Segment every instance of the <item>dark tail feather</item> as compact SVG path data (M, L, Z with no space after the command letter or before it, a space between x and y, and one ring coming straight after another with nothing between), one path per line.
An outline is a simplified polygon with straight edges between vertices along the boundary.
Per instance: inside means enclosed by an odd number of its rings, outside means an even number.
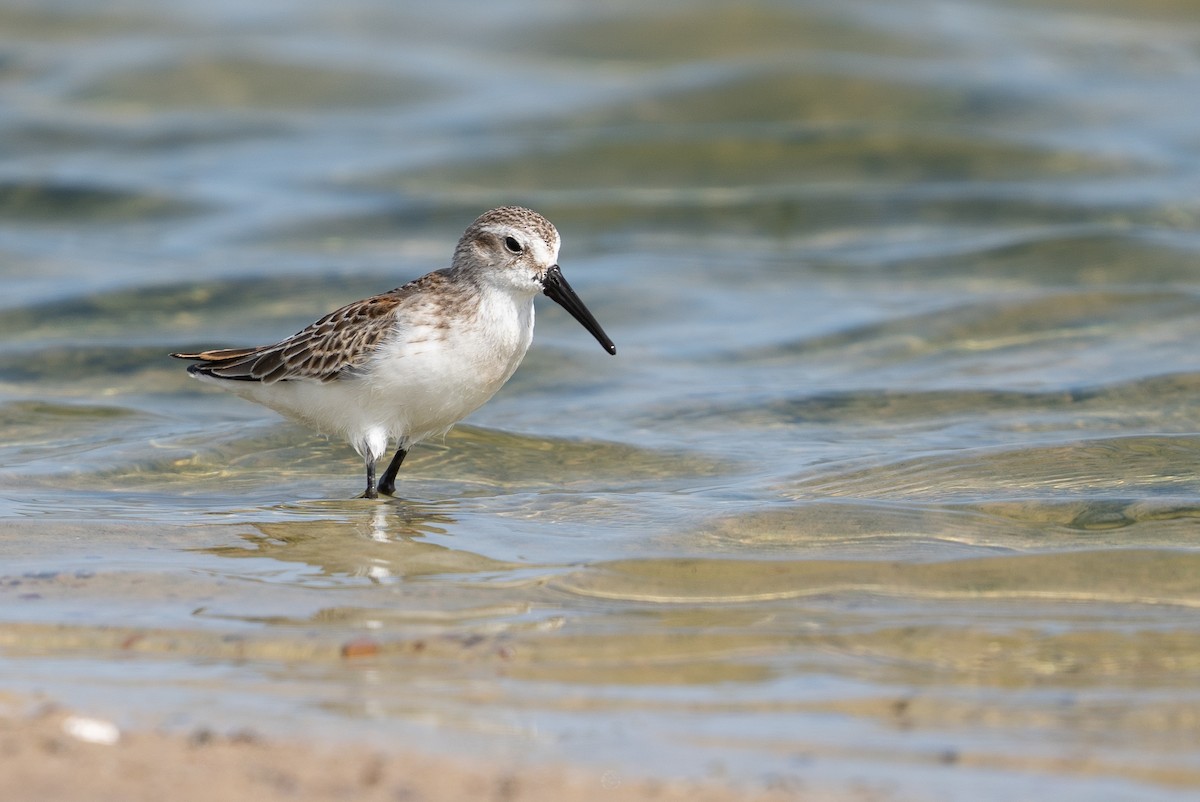
M172 357L198 361L188 367L188 372L193 375L206 376L220 379L246 381L264 381L268 383L278 380L283 374L282 365L275 365L279 360L277 356L272 361L270 351L261 347L250 348L216 349L193 353L171 353Z
M247 356L261 350L261 347L250 347L248 348L214 349L193 353L171 353L170 356L175 358L193 360L198 360L207 362L229 360Z

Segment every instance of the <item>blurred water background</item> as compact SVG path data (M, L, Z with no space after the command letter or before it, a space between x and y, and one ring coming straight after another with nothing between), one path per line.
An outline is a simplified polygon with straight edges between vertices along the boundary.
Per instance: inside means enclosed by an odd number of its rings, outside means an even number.
M792 2L280 2L3 0L0 24L0 688L42 693L140 725L233 727L356 738L524 760L566 760L631 774L707 777L809 790L852 788L912 799L1184 800L1200 789L1200 143L1200 8L1188 0L796 0ZM445 265L460 230L485 208L529 204L559 225L564 271L619 346L612 359L563 311L541 302L536 344L511 384L445 440L413 451L395 501L360 502L360 463L350 449L189 379L168 350L273 342L335 307Z

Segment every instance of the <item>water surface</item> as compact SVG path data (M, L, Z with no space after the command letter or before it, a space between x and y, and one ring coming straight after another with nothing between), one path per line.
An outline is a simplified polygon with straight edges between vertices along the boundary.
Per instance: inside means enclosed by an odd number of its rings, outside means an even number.
M593 764L606 770L877 791L900 798L1188 799L1200 788L1200 417L1200 204L1200 14L1180 0L1136 6L1091 0L601 4L455 2L431 8L358 0L348 4L2 4L0 14L0 580L0 682L149 726L239 726ZM535 346L509 386L444 440L412 452L396 500L358 501L360 463L350 450L191 380L167 351L275 341L339 305L443 266L464 225L502 202L534 206L561 228L564 271L619 346L612 359L559 308L541 305Z

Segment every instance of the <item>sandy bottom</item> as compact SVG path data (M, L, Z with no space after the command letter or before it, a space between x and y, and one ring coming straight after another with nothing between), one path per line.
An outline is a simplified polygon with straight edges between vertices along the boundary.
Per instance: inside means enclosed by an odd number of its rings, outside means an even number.
M378 749L266 738L250 732L219 734L202 729L184 735L155 732L119 732L112 724L51 705L42 705L32 712L0 712L0 798L9 802L84 802L196 801L231 800L387 800L391 802L436 802L441 800L568 801L612 800L701 801L816 799L863 800L879 798L870 794L814 795L795 788L747 790L718 784L627 778L573 766L506 766L473 759L426 755L408 751L382 752Z

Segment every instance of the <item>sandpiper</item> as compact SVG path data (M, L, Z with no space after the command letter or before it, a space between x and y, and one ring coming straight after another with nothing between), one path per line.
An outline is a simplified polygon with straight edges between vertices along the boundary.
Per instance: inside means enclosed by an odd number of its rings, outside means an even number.
M561 239L555 227L537 212L507 205L484 213L468 227L455 247L451 267L429 273L391 291L343 306L288 338L271 345L170 354L197 362L188 367L189 373L330 435L344 436L365 462L367 484L364 499L394 494L396 474L409 450L418 442L443 433L491 398L515 372L531 343L534 324L534 298L540 291L562 306L592 334L610 355L617 348L564 278L557 263ZM376 484L376 464L395 440L397 450Z

